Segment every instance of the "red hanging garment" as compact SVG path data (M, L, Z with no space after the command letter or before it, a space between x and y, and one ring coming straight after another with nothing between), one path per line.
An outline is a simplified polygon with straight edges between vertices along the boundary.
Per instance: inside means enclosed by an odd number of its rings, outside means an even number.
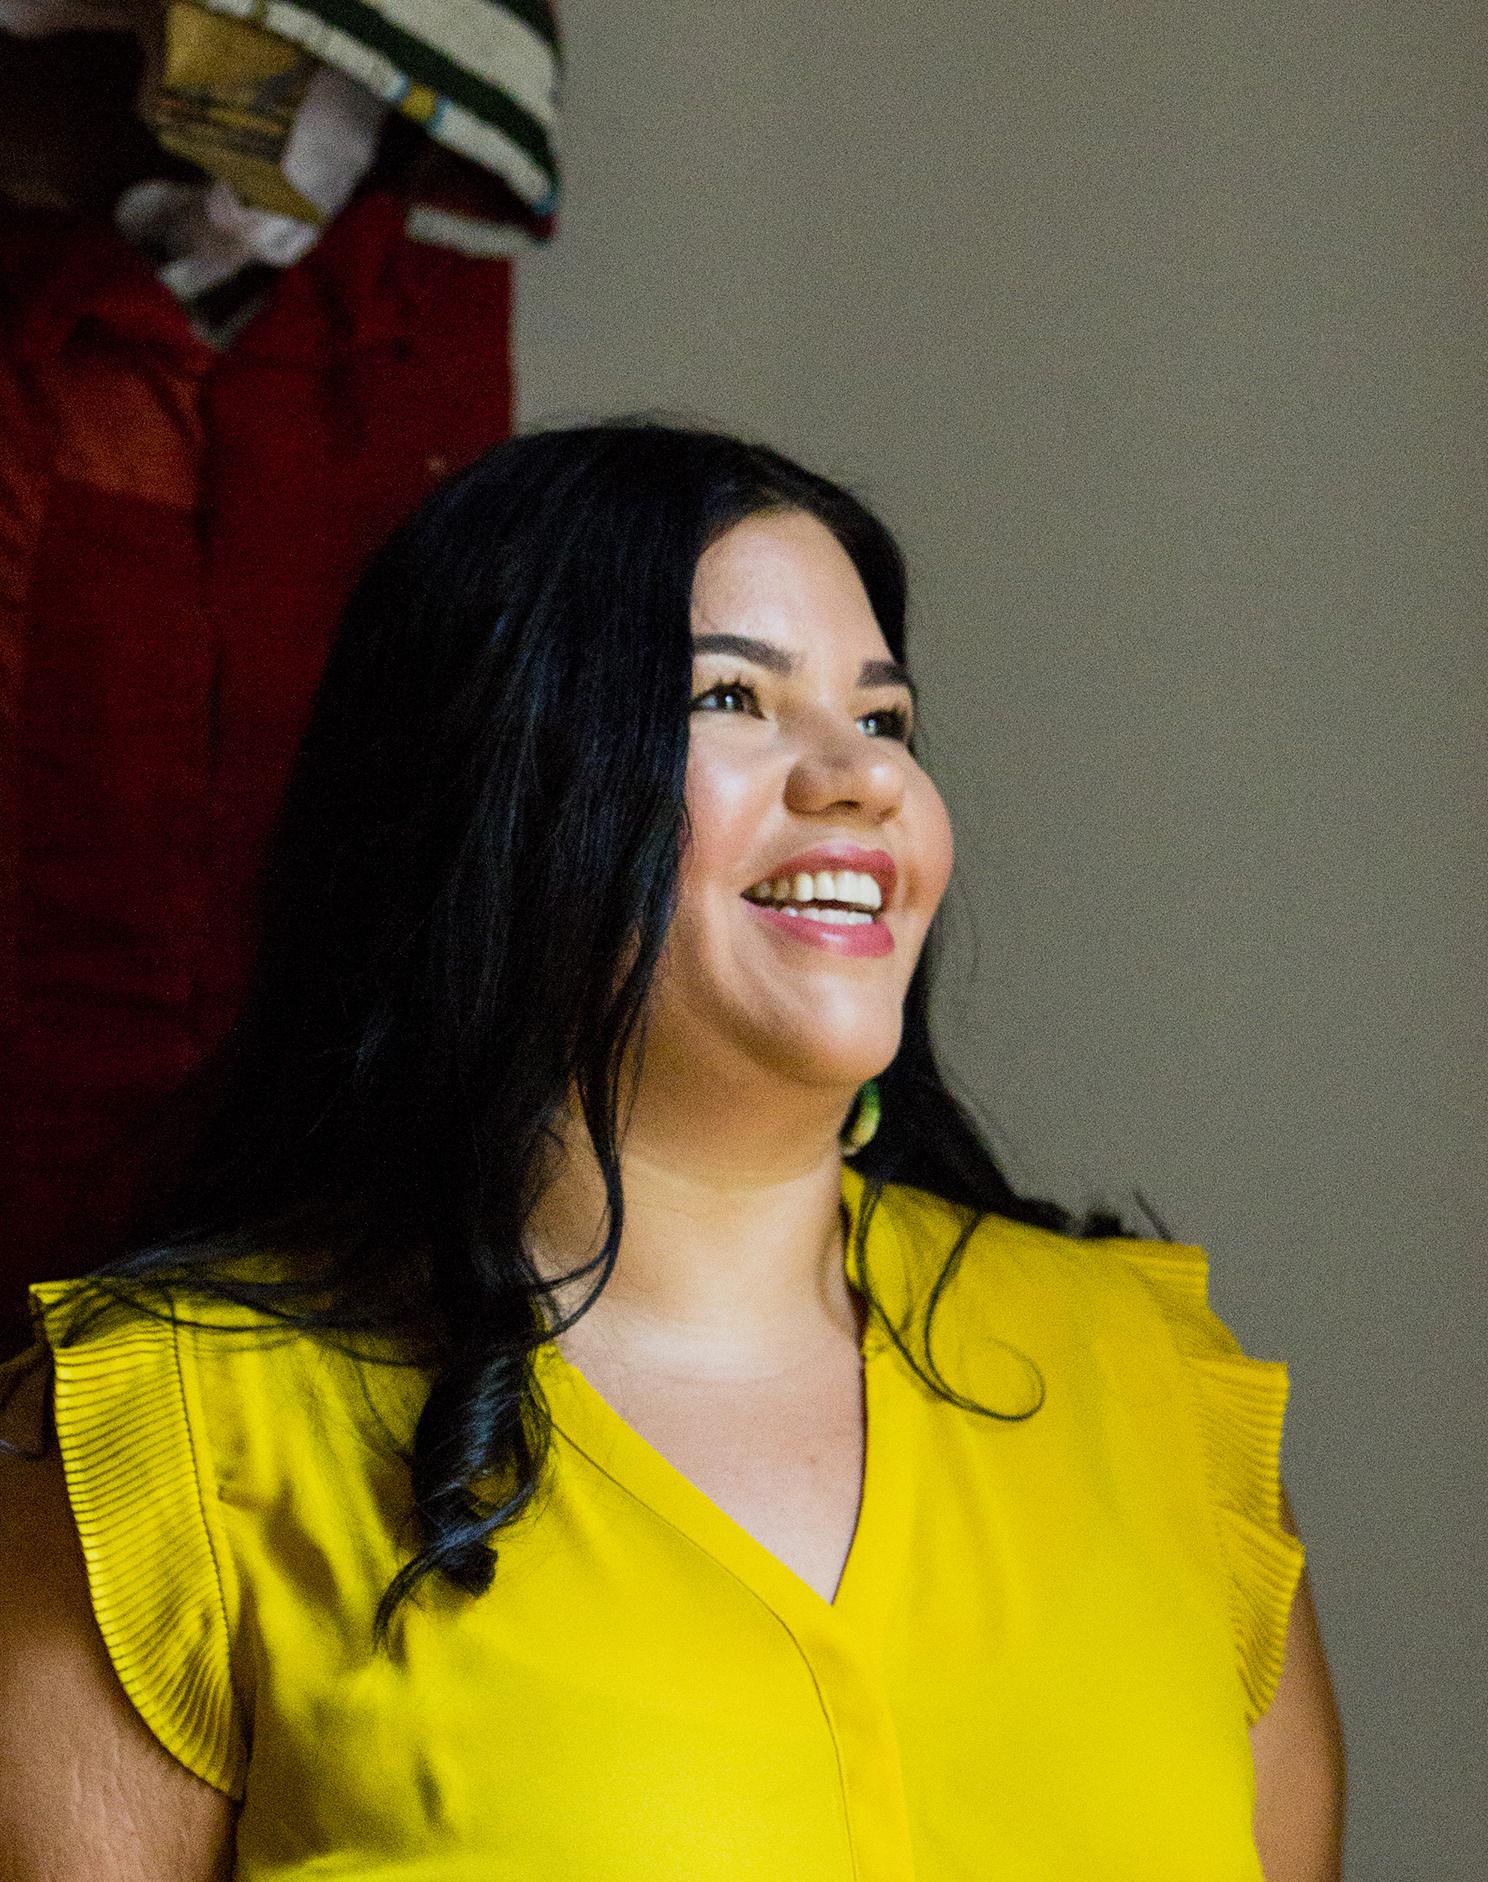
M365 556L434 484L510 431L510 262L410 240L403 196L377 190L350 204L306 257L272 283L265 303L225 354L206 346L144 260L107 224L0 204L0 973L6 1003L0 1017L0 1318L18 1341L26 1282L77 1272L107 1253L136 1196L151 1117L231 1024L252 962L255 881L340 606Z

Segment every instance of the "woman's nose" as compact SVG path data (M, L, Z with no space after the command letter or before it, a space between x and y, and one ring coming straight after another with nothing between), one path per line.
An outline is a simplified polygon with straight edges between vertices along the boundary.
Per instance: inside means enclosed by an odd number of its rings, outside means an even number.
M819 816L828 811L842 808L857 809L879 820L896 812L904 798L903 750L893 741L865 735L854 723L823 720L805 739L786 781L787 806L800 814Z

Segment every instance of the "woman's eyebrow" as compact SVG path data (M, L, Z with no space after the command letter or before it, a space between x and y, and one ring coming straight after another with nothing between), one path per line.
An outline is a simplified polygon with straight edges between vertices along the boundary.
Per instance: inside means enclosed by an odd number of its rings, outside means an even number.
M748 660L772 672L788 677L797 667L797 657L777 644L756 637L726 633L710 633L694 636L692 644L694 654L725 654ZM859 686L901 685L909 691L913 700L917 698L916 688L907 668L896 660L867 660L861 667L858 680Z

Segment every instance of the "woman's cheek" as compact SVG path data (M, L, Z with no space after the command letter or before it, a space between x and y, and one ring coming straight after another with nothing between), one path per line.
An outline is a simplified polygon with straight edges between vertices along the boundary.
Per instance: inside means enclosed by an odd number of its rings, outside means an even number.
M693 877L732 884L748 866L747 860L756 846L766 807L756 801L760 794L756 779L748 766L726 754L708 750L707 742L699 739L689 757L686 797L691 834L690 863L684 870Z
M921 773L916 793L915 816L916 839L914 847L926 921L932 919L947 888L954 863L954 838L949 812L939 792L928 777Z

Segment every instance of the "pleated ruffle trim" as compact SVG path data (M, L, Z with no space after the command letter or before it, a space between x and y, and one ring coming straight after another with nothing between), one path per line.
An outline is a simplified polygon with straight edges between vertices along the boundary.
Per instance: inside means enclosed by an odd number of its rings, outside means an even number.
M120 1681L133 1705L165 1748L197 1776L234 1799L243 1797L247 1753L232 1684L227 1613L204 1508L174 1325L150 1315L109 1308L72 1344L64 1338L77 1283L49 1282L30 1287L37 1332L52 1348L55 1373L55 1419L72 1509L80 1537L95 1618Z
M1111 1243L1150 1284L1194 1384L1214 1498L1220 1547L1229 1573L1233 1626L1248 1723L1253 1725L1271 1703L1280 1678L1290 1611L1305 1562L1305 1546L1281 1525L1280 1455L1290 1376L1285 1362L1250 1358L1208 1304L1208 1259L1202 1249L1180 1244L1115 1242Z

